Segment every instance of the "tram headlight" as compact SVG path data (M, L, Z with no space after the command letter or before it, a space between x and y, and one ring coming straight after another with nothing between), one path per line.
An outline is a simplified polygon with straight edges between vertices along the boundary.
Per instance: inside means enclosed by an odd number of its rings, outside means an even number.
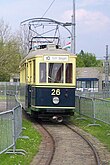
M54 104L58 104L60 101L58 97L53 97L53 102Z

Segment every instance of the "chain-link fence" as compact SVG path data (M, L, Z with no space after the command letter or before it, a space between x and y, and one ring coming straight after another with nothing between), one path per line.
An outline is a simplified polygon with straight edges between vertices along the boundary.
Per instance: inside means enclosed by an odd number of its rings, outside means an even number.
M84 115L94 119L95 120L103 121L104 122L108 124L110 124L110 101L102 99L92 98L90 98L82 96L76 96L76 113L77 111L80 115Z

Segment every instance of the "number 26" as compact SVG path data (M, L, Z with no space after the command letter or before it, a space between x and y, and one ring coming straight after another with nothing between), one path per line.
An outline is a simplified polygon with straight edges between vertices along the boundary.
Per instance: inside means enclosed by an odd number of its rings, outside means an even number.
M52 92L51 95L60 95L60 89L52 89L51 92Z

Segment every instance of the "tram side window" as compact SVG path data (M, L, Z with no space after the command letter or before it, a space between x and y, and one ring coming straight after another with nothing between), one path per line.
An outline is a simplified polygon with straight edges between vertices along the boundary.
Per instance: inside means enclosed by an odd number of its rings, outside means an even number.
M34 72L36 72L35 68L36 68L35 64L35 60L33 60L33 81L35 84L35 77L36 73Z
M64 64L60 63L49 63L49 67L48 78L48 82L51 83L63 83L64 81L63 76L64 78Z
M40 69L39 67L40 72L39 77L40 75L39 80L40 82L45 83L46 81L46 63L40 63Z
M27 74L27 80L29 84L31 81L31 63L32 62L28 61Z
M72 83L72 75L73 71L72 68L72 63L67 63L66 66L66 83Z

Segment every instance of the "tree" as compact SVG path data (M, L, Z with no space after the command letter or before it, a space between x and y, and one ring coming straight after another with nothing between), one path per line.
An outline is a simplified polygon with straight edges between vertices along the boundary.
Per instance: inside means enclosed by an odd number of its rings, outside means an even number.
M12 37L11 31L11 27L7 24L6 25L3 19L1 19L0 22L0 41L2 41L4 43L9 41Z
M22 57L25 57L29 52L30 43L29 40L29 31L27 30L29 30L27 26L21 26L21 29L17 32L17 36L19 45L20 51L22 55Z
M97 60L94 54L90 53L84 53L84 52L82 49L81 51L78 55L77 53L77 62L76 63L77 67L98 67L102 66L102 64L101 60Z
M11 75L15 73L19 73L19 64L21 57L20 50L19 52L19 47L16 37L13 36L10 31L10 27L1 20L0 25L0 81L9 81Z
M0 44L0 81L9 81L11 75L15 73L19 73L19 65L21 57L21 56L17 47L17 43L13 41L10 41L4 44L1 41Z

